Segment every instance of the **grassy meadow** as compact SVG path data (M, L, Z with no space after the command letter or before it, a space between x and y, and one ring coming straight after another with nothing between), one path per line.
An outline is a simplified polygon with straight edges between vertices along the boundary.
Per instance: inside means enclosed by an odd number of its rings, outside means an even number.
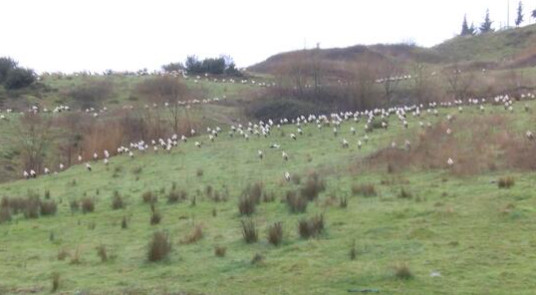
M351 291L378 291L383 294L532 294L536 286L532 260L536 242L536 203L531 155L535 143L525 139L525 131L534 128L536 103L530 101L528 113L522 109L525 102L515 103L513 112L506 111L502 105L486 105L483 112L476 106L464 106L463 113L454 108L439 108L437 116L423 111L421 117L407 116L408 129L393 115L388 118L389 127L365 133L365 119L343 121L335 137L332 125L318 128L316 123L302 124L303 134L299 135L295 123L273 128L267 138L250 134L248 141L236 133L230 138L228 125L221 125L223 131L211 142L205 130L198 130L198 136L190 138L168 153L162 150L111 157L109 165L91 161L92 171L87 171L82 162L58 174L0 184L0 196L9 200L37 194L43 202L55 201L58 211L50 216L26 218L23 213L13 214L10 220L0 223L0 294L54 293L65 294L345 294ZM167 233L172 251L161 261L151 262L148 258L149 244L156 231ZM322 216L324 223L318 234L308 238L302 237L298 229L301 220ZM258 235L257 242L247 243L243 237L242 221L252 220ZM238 204L252 195L259 195L253 214L241 216ZM282 242L276 246L267 240L269 228L278 221L282 227ZM307 197L305 212L292 212L288 199L291 195ZM94 203L94 211L72 205L83 200ZM156 213L162 218L158 224L150 224ZM111 208L119 197L123 208ZM144 203L143 195L159 198ZM430 127L419 127L419 121L430 123ZM282 150L289 154L288 162L282 158ZM343 138L349 142L349 148L342 147ZM285 172L289 172L291 181L284 179ZM290 139L291 132L297 134L297 140ZM447 166L449 156L455 165ZM444 132L452 127L452 135Z

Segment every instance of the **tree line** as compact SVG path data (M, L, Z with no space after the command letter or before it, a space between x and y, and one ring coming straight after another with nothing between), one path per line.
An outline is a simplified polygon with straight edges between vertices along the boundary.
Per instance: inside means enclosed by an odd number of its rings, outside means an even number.
M477 29L472 22L470 26L468 25L467 16L465 15L462 23L462 27L460 35L463 36L470 36L478 34L483 34L495 31L492 26L493 22L490 18L489 9L487 9L485 16L483 21ZM519 1L517 11L515 22L515 26L518 27L524 22L524 17L523 6L522 1ZM531 13L532 18L536 19L536 8Z
M0 57L0 85L3 85L4 88L9 90L20 89L26 87L30 85L36 81L36 76L35 72L31 69L18 66L18 62L13 59L9 57Z
M162 69L166 72L180 72L184 71L188 74L193 75L200 75L204 74L232 76L239 77L243 75L237 68L233 60L230 56L222 56L215 58L207 58L200 60L196 55L191 55L186 58L184 63L179 62L177 63L172 63L162 66Z

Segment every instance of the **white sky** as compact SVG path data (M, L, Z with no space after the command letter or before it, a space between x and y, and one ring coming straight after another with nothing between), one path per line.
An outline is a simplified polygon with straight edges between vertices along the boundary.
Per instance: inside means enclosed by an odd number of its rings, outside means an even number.
M344 47L359 44L394 43L412 40L423 46L432 46L452 37L460 31L463 15L467 14L468 20L478 26L488 8L495 27L506 23L508 0L368 0L293 1L289 0L253 1L228 0L176 1L154 0L1 0L0 7L2 14L0 21L0 56L9 56L19 61L20 65L30 67L38 71L57 71L70 72L86 70L102 72L107 69L119 70L159 69L161 65L171 62L184 61L187 55L194 54L201 58L230 54L240 68L265 60L270 56L280 52L313 47L319 42L321 48ZM536 0L524 0L525 24L529 23L530 10L536 9ZM510 0L510 24L513 26L518 0Z

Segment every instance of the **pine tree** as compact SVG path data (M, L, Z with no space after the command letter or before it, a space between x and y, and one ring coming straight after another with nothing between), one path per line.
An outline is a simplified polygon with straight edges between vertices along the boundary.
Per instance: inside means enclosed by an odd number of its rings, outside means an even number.
M536 9L532 11L532 15L531 15L535 20L536 18Z
M472 23L468 30L468 34L473 36L476 35L477 31L476 27L475 29L474 23Z
M519 1L517 12L517 17L515 21L515 24L518 28L523 21L524 16L523 15L523 8L522 3L523 2Z
M482 34L495 31L494 30L491 26L493 22L490 20L489 13L489 9L486 10L486 15L483 23L481 24L479 29Z
M465 36L469 34L469 28L467 22L466 15L464 15L464 18L462 24L462 29L460 34L461 36Z

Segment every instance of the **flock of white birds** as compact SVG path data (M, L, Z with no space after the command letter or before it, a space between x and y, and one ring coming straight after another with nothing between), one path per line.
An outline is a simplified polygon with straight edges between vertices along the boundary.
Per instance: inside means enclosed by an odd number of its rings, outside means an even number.
M358 150L370 140L365 132L372 128L373 120L380 119L382 128L386 129L389 127L388 118L392 117L405 128L409 128L408 115L418 118L424 118L418 122L421 128L431 127L431 123L423 121L427 115L434 116L440 116L440 109L449 109L456 108L459 113L463 113L465 107L476 107L483 114L486 109L485 104L502 104L506 112L514 112L514 100L507 95L486 99L455 100L450 102L433 102L426 104L376 109L361 111L351 111L321 115L303 115L296 118L285 118L275 121L270 119L266 121L251 122L229 126L228 136L242 138L247 141L255 137L269 137L274 128L280 129L284 125L293 124L297 128L289 136L290 140L298 140L303 134L303 126L313 124L319 129L326 127L331 128L335 139L339 133L343 134L344 122L365 122L363 126L364 136L360 137L356 143ZM95 151L91 158L85 158L80 154L77 159L80 164L84 163L87 170L92 171L91 161L96 162L100 160L107 166L110 162L111 156L127 155L131 158L135 158L135 153L144 153L148 151L158 152L160 150L169 151L189 141L187 135L174 134L167 138L159 138L146 141L142 140L117 147L114 151ZM26 111L31 113L46 112L58 113L72 111L70 106L60 105L51 110L34 106ZM184 101L175 102L180 106L188 108L192 105L220 102L220 98ZM205 136L213 143L222 132L222 128L207 128ZM188 136L194 139L194 145L199 148L203 147L202 135L192 128ZM99 110L92 108L78 111L96 117L109 109L105 107ZM41 173L45 175L59 173L67 168L60 162L54 172L46 166ZM22 176L27 179L39 177L40 172L31 169L22 172ZM534 93L525 93L520 96L519 101L535 99ZM155 104L143 106L147 108L170 107L171 102L167 102L162 105ZM4 113L10 114L14 112L11 108L4 111L0 110L0 119L8 120ZM340 141L342 148L349 148L350 142L343 136ZM358 125L354 124L349 127L350 135L356 135ZM532 130L527 130L525 135L530 140L535 139ZM444 161L449 166L455 165L455 159L450 157ZM290 181L290 173L286 170L283 174L285 180ZM282 151L281 156L286 162L289 158L287 152ZM264 156L263 150L258 150L257 156L262 160ZM453 115L449 113L445 115L448 121L452 121ZM406 140L404 145L408 150L411 145L410 141ZM272 144L270 148L280 149L280 144ZM447 135L452 134L452 129L446 128ZM525 103L524 110L529 112L529 106ZM133 106L123 106L124 109L133 109ZM220 81L235 83L233 79ZM392 142L391 146L395 149L396 143ZM249 83L243 79L240 83ZM404 79L409 78L403 75ZM196 80L202 78L198 76Z

